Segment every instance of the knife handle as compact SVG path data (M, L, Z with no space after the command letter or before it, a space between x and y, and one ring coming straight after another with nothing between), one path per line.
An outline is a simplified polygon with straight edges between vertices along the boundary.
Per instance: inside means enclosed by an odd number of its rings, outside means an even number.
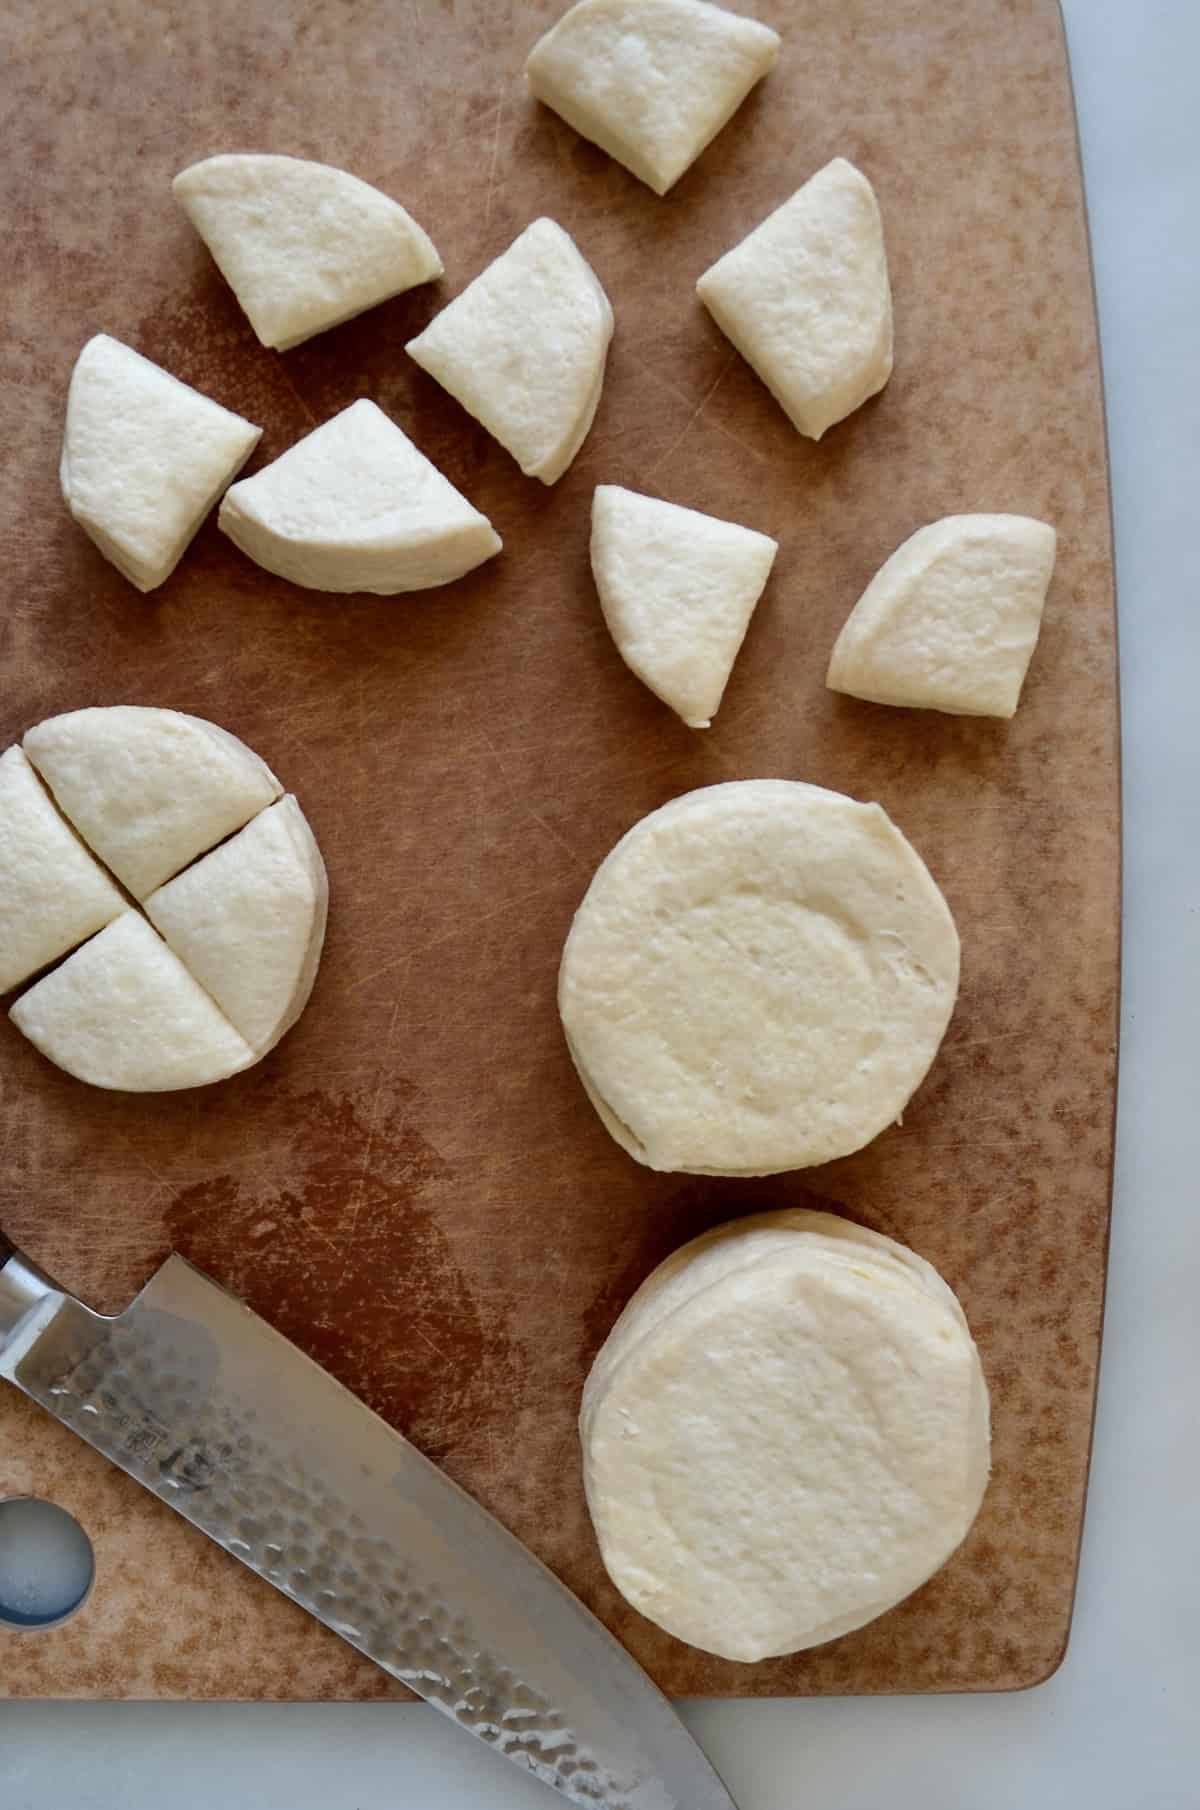
M16 1253L16 1249L7 1238L1 1225L0 1228L0 1268L1 1270Z

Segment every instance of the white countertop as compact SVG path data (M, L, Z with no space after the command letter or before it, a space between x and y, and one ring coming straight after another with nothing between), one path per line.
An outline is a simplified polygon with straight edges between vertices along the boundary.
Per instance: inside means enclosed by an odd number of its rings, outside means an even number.
M1200 7L1195 0L1064 0L1078 99L1105 357L1117 539L1125 748L1126 893L1122 1070L1110 1291L1093 1475L1074 1633L1064 1668L1044 1687L1014 1696L695 1704L687 1718L746 1810L1181 1810L1200 1807L1200 1567L1195 1556L1200 1480L1200 1327L1194 1299L1200 1268L1200 1102L1195 1028L1200 1019L1200 248ZM392 1810L543 1810L549 1795L423 1708L403 1706L0 1705L1 1810L242 1810Z

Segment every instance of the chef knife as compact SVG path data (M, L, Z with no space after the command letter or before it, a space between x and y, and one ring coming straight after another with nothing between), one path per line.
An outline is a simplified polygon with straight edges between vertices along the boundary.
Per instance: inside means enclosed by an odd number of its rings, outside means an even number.
M169 1258L123 1314L102 1317L59 1288L0 1235L0 1374L205 1534L460 1726L588 1810L737 1810L723 1785L662 1694L593 1616L526 1548L404 1438L242 1303L177 1255Z

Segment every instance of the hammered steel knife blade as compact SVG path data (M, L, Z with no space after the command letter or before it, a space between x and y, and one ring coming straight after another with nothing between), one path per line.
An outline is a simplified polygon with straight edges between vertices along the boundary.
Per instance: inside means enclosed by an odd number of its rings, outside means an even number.
M64 1292L0 1236L0 1374L234 1556L468 1732L589 1810L736 1810L727 1791L669 1704L636 1663L571 1593L501 1525L372 1411L240 1302L177 1255L168 1259L124 1313L105 1318Z

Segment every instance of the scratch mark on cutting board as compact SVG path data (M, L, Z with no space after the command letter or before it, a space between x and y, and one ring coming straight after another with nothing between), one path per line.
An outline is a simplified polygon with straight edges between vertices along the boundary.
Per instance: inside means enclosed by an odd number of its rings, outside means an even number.
M490 221L497 175L501 130L504 112L504 88L502 84L497 96L497 105L496 120L490 164L488 185L484 213L484 226L488 225Z
M672 457L701 416L731 367L733 360L732 355L722 368L717 377L692 414L677 437L654 463L645 475L645 482L650 481L654 476Z
M340 1288L345 1285L353 1259L354 1243L365 1198L373 1153L380 1122L380 1109L383 1089L386 1081L400 1007L400 999L394 1002L380 1062L377 1081L367 1124L367 1134L359 1177L349 1211L346 1235L343 1245L344 1259L336 1287Z

